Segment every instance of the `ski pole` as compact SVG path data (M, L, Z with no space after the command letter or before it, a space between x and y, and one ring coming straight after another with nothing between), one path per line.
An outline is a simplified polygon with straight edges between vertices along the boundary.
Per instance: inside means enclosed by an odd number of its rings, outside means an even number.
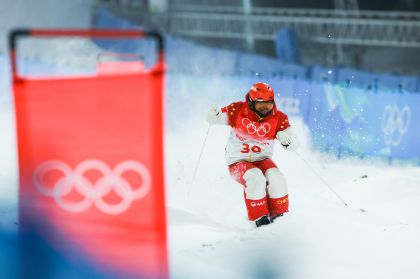
M207 140L211 126L212 125L209 125L203 142L201 148L201 149L198 160L196 164L192 179L188 190L187 195L189 198L190 192L195 181L196 176L201 159Z
M348 206L347 202L339 195L338 194L338 193L334 191L327 181L319 174L318 173L300 154L296 150L295 152L298 156L313 172L323 183L342 203L346 206Z

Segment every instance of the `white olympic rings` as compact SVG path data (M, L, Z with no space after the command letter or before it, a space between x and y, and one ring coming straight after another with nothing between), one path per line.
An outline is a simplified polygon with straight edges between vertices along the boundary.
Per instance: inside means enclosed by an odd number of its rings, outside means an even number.
M93 203L98 209L104 213L112 215L120 214L126 211L131 205L133 201L145 197L149 192L151 188L151 176L147 168L142 164L136 161L128 160L119 163L112 169L102 161L93 159L89 159L79 163L73 171L68 164L61 161L55 160L51 160L44 162L35 169L33 177L33 182L38 191L45 196L52 197L60 207L70 212L78 213L88 210ZM135 171L141 178L141 185L133 189L131 184L121 175L128 171ZM59 171L62 175L49 189L45 183L45 179L48 173L54 171ZM73 202L66 201L62 199L73 190L77 191L82 197L81 201ZM108 203L103 199L113 191L122 199L119 203L113 204ZM83 175L90 170L98 171L102 176L93 183Z
M247 118L243 118L242 121L242 125L247 128L248 133L251 134L255 134L255 133L260 137L262 137L266 135L271 129L271 127L269 123L260 123L254 122L250 120Z
M404 135L407 131L410 124L411 118L411 111L409 107L405 106L401 109L397 106L393 106L387 105L384 110L382 118L382 130L384 134L385 144L389 146L391 145L395 146L399 145Z

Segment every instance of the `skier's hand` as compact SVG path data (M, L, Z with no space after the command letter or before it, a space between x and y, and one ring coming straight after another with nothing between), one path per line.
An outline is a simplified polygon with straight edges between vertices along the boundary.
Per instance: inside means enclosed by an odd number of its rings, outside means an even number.
M221 112L217 105L215 105L211 107L207 114L207 115L206 119L209 124L212 125L216 124L218 121L218 117Z
M298 148L299 144L297 139L295 135L291 133L288 133L284 131L279 131L278 133L277 131L276 137L279 141L284 149L290 151L294 151ZM287 130L291 128L286 129Z

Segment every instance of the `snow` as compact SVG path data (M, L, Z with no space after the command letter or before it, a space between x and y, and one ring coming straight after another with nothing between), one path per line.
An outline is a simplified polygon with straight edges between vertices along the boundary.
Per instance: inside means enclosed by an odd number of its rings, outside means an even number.
M306 161L295 154L283 150L277 145L274 158L288 180L290 195L290 212L271 225L256 229L247 221L241 186L230 178L224 162L224 144L228 136L228 127L211 127L199 166L195 183L191 186L192 175L207 131L203 110L200 121L191 119L192 124L187 123L184 127L198 127L193 130L189 128L167 135L167 169L169 228L169 240L171 269L176 278L398 278L420 278L417 252L420 247L420 220L417 215L420 208L420 168L411 166L388 166L384 162L372 160L348 159L339 160L311 149L310 138L302 119L292 117L291 121L303 143L298 152ZM328 185L346 201L347 207L329 190ZM178 148L188 142L190 149Z
M390 166L381 160L349 158L337 160L334 156L320 153L312 148L308 129L299 117L290 118L302 143L299 153L311 166L294 153L284 151L277 143L274 159L287 178L290 198L290 212L271 225L256 229L247 221L242 189L229 175L224 157L224 148L229 132L229 127L216 126L209 129L204 119L210 103L199 96L191 96L187 86L181 89L168 87L166 107L167 125L165 137L166 186L168 221L168 238L171 278L303 278L307 279L348 278L389 278L420 279L420 217L420 168L406 164ZM0 54L0 231L17 231L17 161L14 117L7 62ZM28 8L26 12L11 12L0 23L0 33L4 42L6 30L27 17L28 13L39 14ZM55 22L47 16L43 24L31 17L27 25L46 27L55 26ZM84 27L91 24L84 12L81 20L69 20L66 25ZM323 180L348 203L347 207L332 193ZM231 101L232 95L214 97L225 104ZM213 80L214 92L223 87L223 81ZM69 46L76 51L86 46L83 41ZM200 162L197 162L207 131L209 132ZM13 11L24 5L24 0L14 1ZM78 0L75 5L90 5L91 1ZM198 163L197 176L192 184L192 175ZM59 19L71 12L58 13L54 16ZM195 81L199 85L206 77L197 77ZM194 81L191 76L185 77L173 75L173 78L185 78ZM43 0L53 5L62 5L50 0ZM90 46L89 56L97 51ZM0 47L5 52L5 42Z
M351 158L339 160L327 154L321 154L311 148L310 136L307 128L300 118L290 118L302 142L302 146L298 151L306 162L294 153L282 150L280 144L276 146L274 159L287 178L290 192L290 212L269 226L256 229L247 219L241 186L229 177L224 158L224 148L229 132L229 127L214 126L209 129L205 121L206 105L190 110L195 115L181 116L178 110L167 107L168 118L180 117L186 122L180 126L168 125L166 135L166 171L169 253L172 278L397 278L419 278L420 272L418 253L420 246L420 219L417 215L420 210L420 168L413 166L390 166L381 161ZM10 98L2 98L0 117L0 230L16 231L17 179L17 166L13 109ZM191 184L192 177L207 131L209 132L198 167L195 182ZM344 205L329 189L327 185L339 194L349 205Z

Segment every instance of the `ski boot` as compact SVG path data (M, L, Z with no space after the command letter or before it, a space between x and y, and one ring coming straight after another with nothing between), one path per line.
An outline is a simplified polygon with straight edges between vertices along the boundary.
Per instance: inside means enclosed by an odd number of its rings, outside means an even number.
M273 223L275 219L277 219L279 217L283 216L283 213L273 216L270 217L270 222Z
M265 215L261 217L255 221L256 227L261 227L259 226L267 225L271 223L269 217L266 215Z

